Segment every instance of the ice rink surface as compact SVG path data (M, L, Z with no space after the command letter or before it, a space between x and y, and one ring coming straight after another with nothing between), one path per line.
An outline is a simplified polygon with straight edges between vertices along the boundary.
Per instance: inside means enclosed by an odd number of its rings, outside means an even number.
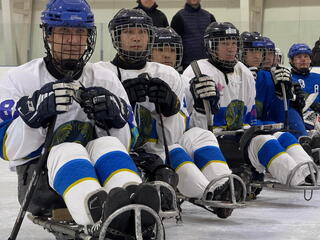
M177 225L174 220L165 220L166 240L273 240L320 240L320 192L314 192L312 200L308 202L303 199L303 192L291 192L264 190L258 198L258 199L247 203L247 207L243 209L239 209L234 211L231 217L224 220L218 218L213 214L191 204L184 203L182 206L183 210L183 225ZM16 174L9 171L7 163L1 160L0 163L0 240L7 240L10 233L18 212L19 208L16 191L17 187ZM44 230L39 226L35 225L25 218L17 239L22 240L54 240L54 236Z

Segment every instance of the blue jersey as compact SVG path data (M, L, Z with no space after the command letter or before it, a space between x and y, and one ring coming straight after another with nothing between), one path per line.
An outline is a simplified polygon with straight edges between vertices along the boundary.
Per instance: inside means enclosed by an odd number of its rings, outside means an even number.
M299 83L303 91L309 94L319 92L320 80L320 74L314 73L312 72L307 75L303 76L305 75L292 74L292 81L295 83ZM320 95L318 95L314 102L320 102Z
M280 123L285 121L285 116L284 105L283 100L278 98L275 93L275 88L271 73L269 71L261 70L257 72L256 85L256 100L257 118L265 124L272 123L270 122ZM302 119L298 112L293 108L289 106L288 113L288 123L289 129L294 131L293 134L297 137L307 135L307 133Z

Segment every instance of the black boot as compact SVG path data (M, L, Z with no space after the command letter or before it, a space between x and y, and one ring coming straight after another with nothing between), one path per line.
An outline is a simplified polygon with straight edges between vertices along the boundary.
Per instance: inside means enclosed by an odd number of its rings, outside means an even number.
M308 136L302 136L300 137L299 138L299 142L302 147L309 156L313 155L312 154L312 150L311 145L312 139Z
M160 199L157 191L156 188L148 184L143 184L137 185L135 192L131 196L131 200L133 204L138 204L145 205L151 208L156 212L159 213L160 203ZM144 211L142 211L141 216L141 225L144 240L151 239L153 236L153 229L156 222L156 221L153 216L148 213ZM131 234L134 235L135 233L134 226L132 226ZM129 191L134 189L135 188L131 187L130 186Z
M179 179L179 177L175 171L171 168L165 165L160 165L162 166L157 167L155 171L152 174L153 178L151 178L151 180L156 181L162 181L168 183L176 192ZM160 187L161 201L161 205L162 211L168 211L173 209L173 197L171 191L165 187Z
M94 223L92 226L87 226L87 231L91 236L95 237L99 237L100 231L103 224L110 215L117 210L131 203L128 192L126 190L117 187L112 189L107 195L103 189L90 197L88 201L88 207ZM110 224L110 228L117 231L121 233L125 232L131 216L131 212L125 212L116 217ZM107 236L112 239L123 239L118 235L114 235L108 232ZM104 197L106 199L103 201L102 201ZM100 214L98 213L100 209Z
M320 135L318 134L317 134L313 136L311 140L312 156L313 159L316 165L320 166Z
M230 179L223 184L215 189L212 195L213 199L211 200L230 202L232 201L230 187ZM223 218L224 219L228 217L232 214L233 210L232 208L213 208L214 212L219 218ZM242 186L240 182L236 180L234 182L235 196L237 202L241 199L242 190Z

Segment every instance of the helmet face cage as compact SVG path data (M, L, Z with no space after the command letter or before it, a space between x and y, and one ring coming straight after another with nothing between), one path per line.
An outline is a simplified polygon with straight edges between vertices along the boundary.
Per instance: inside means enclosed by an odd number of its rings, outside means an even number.
M57 70L64 74L69 71L73 71L75 73L80 71L90 59L94 51L96 39L96 27L89 28L91 29L83 28L68 27L62 26L50 27L43 25L43 34L44 44L47 51L47 56L51 59Z
M96 39L96 29L94 23L94 16L86 0L49 0L45 9L41 14L41 27L43 30L43 35L44 45L46 49L48 58L52 61L58 71L65 75L69 72L73 72L73 75L80 71L88 61L92 55L94 50Z
M157 54L162 54L162 61L159 63L162 63L172 61L172 64L169 65L175 68L176 68L180 67L182 60L183 52L183 48L182 43L177 43L171 42L173 43L168 42L165 42L161 43L154 43L152 49L150 57L150 61L154 61L155 57L156 58L154 50L158 51L157 52ZM170 53L175 55L175 60L173 64L173 57L171 57Z
M265 47L263 56L262 67L267 70L268 70L272 67L274 66L275 62L275 57L276 57L275 53L275 49L270 48L266 48Z
M261 41L257 39L257 40L252 41L244 40L241 41L240 54L240 58L242 62L250 67L254 66L252 64L256 65L253 67L261 67L264 55L264 44L262 40ZM259 58L261 58L260 63L258 63ZM253 58L255 59L249 59L249 57ZM249 54L252 54L250 57Z
M239 51L240 41L239 36L218 37L211 37L205 37L205 44L207 51L211 56L212 59L220 64L220 66L228 68L233 68L236 64L238 62L237 58ZM225 60L220 59L218 55L217 56L218 47L221 42L227 41L228 40L232 40L236 41L237 47L236 53L234 59L234 60L227 61Z
M140 61L146 59L150 55L152 47L154 40L154 30L152 25L146 24L135 23L131 24L125 24L116 26L114 29L110 30L112 40L114 48L117 50L118 54L126 60L130 62L135 62Z
M246 48L241 50L241 54L240 54L242 62L249 67L255 67L260 68L264 58L264 49L262 48ZM254 60L253 58L254 55ZM258 60L259 59L261 60Z

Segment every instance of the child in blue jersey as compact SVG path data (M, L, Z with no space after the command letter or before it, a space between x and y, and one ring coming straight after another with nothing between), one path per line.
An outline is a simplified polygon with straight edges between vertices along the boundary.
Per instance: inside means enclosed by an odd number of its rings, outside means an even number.
M274 65L275 57L275 44L268 38L264 38L264 42L265 56L261 65L262 69L257 72L256 85L256 96L257 118L265 123L273 122L280 123L280 122L288 124L288 129L291 130L292 134L298 138L301 136L306 136L307 134L301 115L301 110L303 107L304 102L300 95L296 94L295 97L289 80L287 84L286 93L288 101L288 117L285 116L284 105L281 87L280 84L275 84L274 79L271 72L271 67L278 67ZM287 75L289 72L287 69Z
M317 94L319 93L320 79L320 74L310 72L311 68L311 60L312 52L310 48L307 44L300 43L296 43L291 46L288 53L288 56L291 67L291 75L293 83L298 83L303 91L304 91L306 96L313 94L315 96L308 105L311 107L303 113L305 125L307 129L313 132L311 141L309 139L309 143L312 149L318 149L320 145L320 138L318 133L319 129L317 127L319 120L317 120L317 117L320 112L320 96L315 94ZM318 151L312 151L315 162L319 164L320 160L319 156Z
M288 57L290 60L292 79L293 83L299 83L303 91L308 95L314 93L318 93L320 84L320 74L310 72L311 66L310 67L311 62L311 58L312 52L308 45L301 43L296 43L298 44L293 44L290 48L288 53ZM319 102L320 104L320 96L318 95L314 100L310 110L317 112L320 111ZM308 129L313 129L315 123L308 121L306 125Z

